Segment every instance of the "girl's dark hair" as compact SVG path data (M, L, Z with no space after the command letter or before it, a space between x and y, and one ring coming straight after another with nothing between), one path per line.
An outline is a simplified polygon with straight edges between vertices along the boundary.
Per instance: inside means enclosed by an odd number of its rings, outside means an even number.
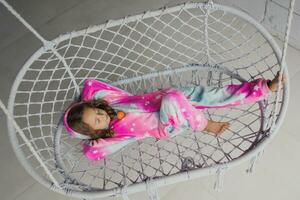
M108 102L102 99L100 99L96 100L84 101L84 103L79 104L71 108L67 117L67 121L69 126L75 131L84 135L92 136L91 137L91 139L105 138L112 137L115 133L114 131L109 128L108 129L100 130L94 130L87 124L82 121L82 118L83 112L85 108L98 108L103 110L106 111L109 116L111 120L116 117L117 114L115 110L108 105Z

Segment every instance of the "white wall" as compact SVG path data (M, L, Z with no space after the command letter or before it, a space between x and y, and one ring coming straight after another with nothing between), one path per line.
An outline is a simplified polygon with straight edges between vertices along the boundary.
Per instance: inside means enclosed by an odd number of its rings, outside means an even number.
M246 12L259 21L276 37L283 39L286 28L288 15L288 11L290 0L219 0L218 3L230 5L241 9ZM289 41L290 44L300 50L300 1L296 0L295 3L293 18L291 31Z

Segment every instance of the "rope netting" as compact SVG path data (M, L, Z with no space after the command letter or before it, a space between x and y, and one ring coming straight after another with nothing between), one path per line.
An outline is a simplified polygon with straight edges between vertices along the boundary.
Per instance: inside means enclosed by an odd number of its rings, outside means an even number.
M79 196L85 196L91 191L97 192L110 191L109 195L115 194L115 189L145 182L150 178L166 177L188 171L209 169L224 164L228 164L245 157L249 159L258 152L258 146L262 151L262 143L276 133L270 131L274 119L278 125L286 108L286 89L281 89L278 93L278 104L276 104L276 94L271 94L269 99L256 103L227 108L209 109L205 110L206 118L218 121L230 121L231 128L218 137L204 132L194 132L190 130L183 130L169 140L160 140L153 138L147 138L128 144L118 152L100 161L92 162L84 157L79 140L71 138L66 132L61 122L61 118L66 107L78 97L77 85L81 89L86 78L93 78L112 84L133 94L141 94L169 86L180 87L195 85L219 86L253 80L257 78L272 79L280 68L280 50L266 30L247 15L229 7L213 4L190 3L174 7L153 11L92 27L60 36L37 51L25 64L15 80L11 93L8 107L18 125L58 184L59 189L67 194L75 193ZM48 183L49 177L22 137L15 132L12 124L8 123L13 145L27 167L41 182ZM280 109L276 110L277 105Z

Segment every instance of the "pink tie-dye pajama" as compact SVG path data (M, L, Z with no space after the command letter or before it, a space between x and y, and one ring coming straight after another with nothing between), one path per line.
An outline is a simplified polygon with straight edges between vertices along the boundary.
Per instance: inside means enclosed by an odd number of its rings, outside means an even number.
M125 111L126 115L122 120L114 119L110 122L110 128L116 132L115 136L108 138L91 141L85 141L82 143L84 152L87 157L92 160L99 160L119 150L128 144L142 138L149 137L153 137L161 139L167 139L187 128L191 128L195 131L201 131L207 126L207 121L201 109L210 108L219 108L255 102L267 98L269 91L266 80L262 79L257 79L253 81L240 84L227 85L221 88L217 87L188 86L181 88L170 87L141 95L133 95L123 90L100 81L91 79L86 80L82 94L83 100L97 99L102 98L108 101L111 106L115 109Z

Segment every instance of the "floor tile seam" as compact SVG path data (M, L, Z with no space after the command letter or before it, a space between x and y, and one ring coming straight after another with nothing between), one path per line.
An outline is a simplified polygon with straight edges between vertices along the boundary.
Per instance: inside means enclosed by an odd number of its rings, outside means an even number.
M63 10L57 15L54 16L47 20L43 23L38 25L37 27L33 27L40 35L42 31L41 30L44 26L48 24L52 21L53 21L67 12L72 9L84 3L84 2L79 1L79 3L75 4L74 5ZM22 24L25 30L25 32L19 36L18 36L13 40L6 45L4 46L0 49L0 53L4 50L8 48L16 42L18 41L29 34L33 34ZM26 17L21 15L26 21ZM33 25L28 22L32 27ZM22 22L17 21L20 23ZM11 12L10 14L12 15ZM44 38L47 40L45 37ZM13 17L15 17L14 15Z
M27 187L21 192L16 195L16 198L15 196L13 200L16 200L23 194L31 188L37 183L34 182Z

